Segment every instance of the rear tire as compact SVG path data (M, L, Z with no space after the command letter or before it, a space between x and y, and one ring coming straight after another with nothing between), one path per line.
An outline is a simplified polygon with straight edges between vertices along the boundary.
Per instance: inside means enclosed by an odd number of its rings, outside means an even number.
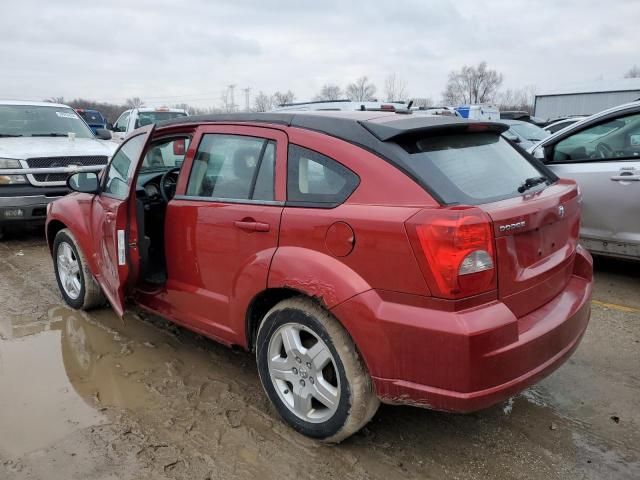
M313 301L306 298L293 298L280 302L266 314L259 328L256 343L256 355L260 379L267 395L283 419L298 432L327 443L339 443L361 429L373 417L379 406L379 400L375 394L371 378L353 342L345 329L331 314Z
M56 234L53 245L53 258L55 275L61 293L66 303L74 309L89 310L105 304L106 300L98 284L89 269L86 259L70 229L63 229Z

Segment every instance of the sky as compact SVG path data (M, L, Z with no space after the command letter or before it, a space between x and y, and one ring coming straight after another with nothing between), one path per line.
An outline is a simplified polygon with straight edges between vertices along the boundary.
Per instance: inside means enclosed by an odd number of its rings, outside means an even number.
M251 98L260 91L293 90L298 101L310 100L326 82L343 86L363 75L369 76L382 96L385 78L392 73L406 82L409 95L440 100L449 71L483 61L504 75L503 89L534 85L538 92L580 82L621 78L632 65L640 65L640 51L637 31L640 24L640 0L485 1L471 0L371 0L356 2L333 0L235 0L231 1L197 0L110 0L104 3L75 0L2 0L0 31L0 98L41 100L49 97L82 98L119 103L135 95L150 105L185 103L201 107L218 106L227 85L235 84L235 102L244 107L244 88L251 88Z

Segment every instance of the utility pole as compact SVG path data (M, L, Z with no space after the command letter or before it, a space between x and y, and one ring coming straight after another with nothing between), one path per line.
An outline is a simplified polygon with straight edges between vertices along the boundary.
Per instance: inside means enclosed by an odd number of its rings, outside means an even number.
M251 88L249 87L245 88L243 90L245 94L245 111L248 112L250 111L250 92Z
M235 106L236 108L234 94L234 90L236 86L235 84L230 84L228 86L230 93L230 98L231 102L230 109L231 112L235 112Z

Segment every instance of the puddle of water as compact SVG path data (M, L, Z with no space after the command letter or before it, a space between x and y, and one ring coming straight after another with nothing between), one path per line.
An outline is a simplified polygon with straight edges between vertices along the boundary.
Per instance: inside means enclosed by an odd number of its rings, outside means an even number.
M135 409L150 405L152 393L147 389L143 379L145 373L154 369L154 361L143 351L136 352L121 339L118 333L97 322L88 321L84 314L61 307L54 307L48 311L48 320L27 324L13 324L4 320L0 344L0 447L0 453L16 456L47 447L74 432L88 427L105 423L107 419L101 411L102 406ZM99 316L114 316L109 310Z
M0 433L0 452L5 452L11 456L18 456L28 452L48 446L77 430L104 422L105 417L90 406L78 395L68 377L64 365L61 348L61 331L47 331L37 335L9 341L0 341Z

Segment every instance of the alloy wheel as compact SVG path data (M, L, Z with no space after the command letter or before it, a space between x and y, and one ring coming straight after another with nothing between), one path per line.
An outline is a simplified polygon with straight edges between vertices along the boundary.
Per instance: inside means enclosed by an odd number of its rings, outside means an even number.
M280 327L271 337L269 344L268 370L272 382L280 398L290 411L307 422L316 423L324 422L331 418L338 408L340 397L340 383L335 360L327 344L314 332L301 324L289 323Z
M58 274L60 281L65 293L73 300L77 299L80 294L82 286L79 261L70 245L66 242L61 242L58 247L57 254L57 260Z

